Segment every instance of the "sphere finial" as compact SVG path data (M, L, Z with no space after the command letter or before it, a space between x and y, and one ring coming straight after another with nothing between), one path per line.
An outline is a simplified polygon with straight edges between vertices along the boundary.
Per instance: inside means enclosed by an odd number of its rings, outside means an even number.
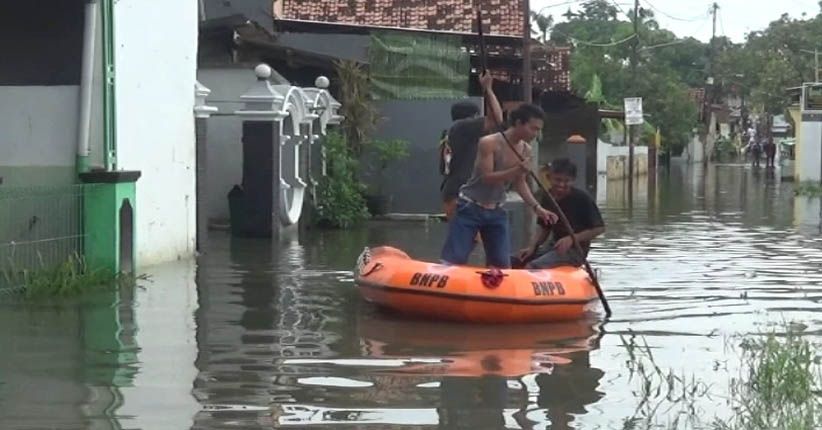
M272 74L272 68L266 64L262 63L255 67L254 71L256 76L260 80L266 80L270 78Z
M324 76L320 76L316 78L315 83L315 87L322 89L326 89L329 87L330 83L329 79Z

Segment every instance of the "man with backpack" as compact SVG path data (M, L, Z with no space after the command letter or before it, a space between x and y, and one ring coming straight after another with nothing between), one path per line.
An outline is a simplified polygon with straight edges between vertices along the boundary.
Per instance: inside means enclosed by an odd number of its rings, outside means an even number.
M484 117L479 116L479 108L475 103L468 101L456 102L451 109L452 125L440 144L440 171L444 178L441 187L441 194L443 201L446 217L449 221L455 213L460 187L466 183L471 176L477 155L477 150L480 138L498 130L498 124L502 125L502 108L493 90L493 77L486 71L480 76L479 80L489 106Z

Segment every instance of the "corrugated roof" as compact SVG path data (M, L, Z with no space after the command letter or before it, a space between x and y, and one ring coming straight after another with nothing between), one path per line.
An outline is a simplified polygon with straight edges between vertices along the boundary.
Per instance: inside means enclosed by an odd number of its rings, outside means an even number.
M340 23L352 25L392 27L428 30L463 32L475 32L476 9L474 0L283 0L282 19ZM523 17L524 0L483 0L475 2L482 7L485 29L488 34L522 37L523 33L522 17Z

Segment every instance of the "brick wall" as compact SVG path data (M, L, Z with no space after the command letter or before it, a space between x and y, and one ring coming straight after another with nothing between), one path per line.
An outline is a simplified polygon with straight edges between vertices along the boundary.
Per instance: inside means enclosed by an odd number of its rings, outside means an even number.
M363 25L460 32L475 32L476 13L473 0L283 0L282 13L284 19L341 23L352 25ZM522 28L523 0L481 0L486 33L490 34L522 37Z

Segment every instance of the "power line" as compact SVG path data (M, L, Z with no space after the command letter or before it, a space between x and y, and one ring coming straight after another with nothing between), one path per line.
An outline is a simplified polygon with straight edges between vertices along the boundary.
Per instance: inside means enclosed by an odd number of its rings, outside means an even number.
M691 37L695 37L697 35L702 31L709 21L707 18L711 15L710 14L709 12L708 14L706 14L701 24L692 32L690 34Z
M586 41L580 40L570 35L554 29L553 31L567 38L577 44L585 46L598 47L609 47L616 46L634 39L637 35L634 33L621 40L607 43L602 43Z
M675 45L685 43L687 39L680 39L672 41L663 43L662 43L655 45L646 46L638 49L640 50L638 51L643 51L657 48Z
M618 10L629 19L631 19L631 16L623 10L619 3L618 4L616 0L611 0L611 1Z
M706 17L703 15L696 16L692 18L681 18L673 16L655 6L647 0L642 0L647 4L654 10L659 13L671 19L679 21L688 22L695 22Z
M584 0L569 0L571 1L567 1L555 4L548 5L544 6L533 13L540 14L544 10L555 7L569 5L577 3L579 3Z

